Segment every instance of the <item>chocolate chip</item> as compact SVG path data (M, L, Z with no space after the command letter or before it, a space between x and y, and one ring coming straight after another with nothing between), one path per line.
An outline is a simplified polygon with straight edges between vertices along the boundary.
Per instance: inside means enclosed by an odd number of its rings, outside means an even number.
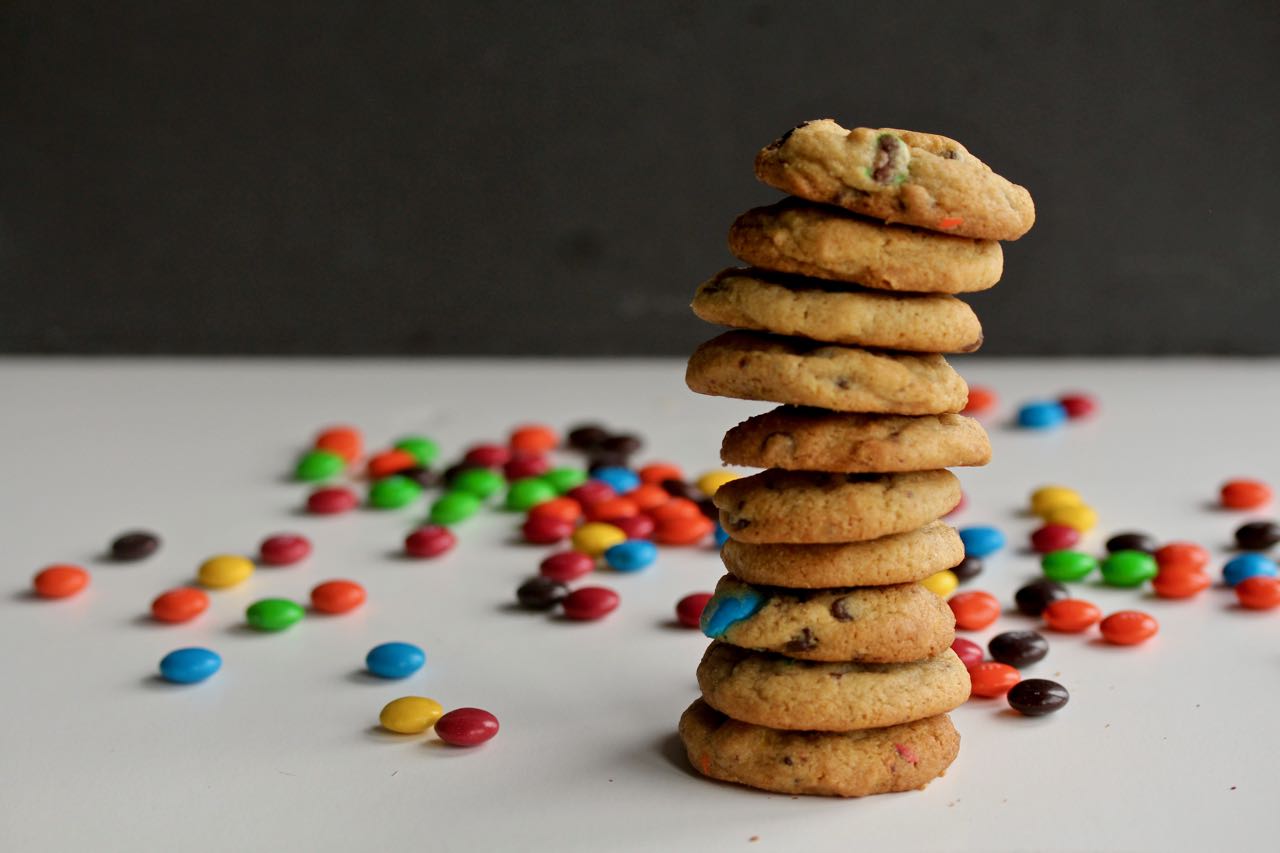
M818 646L818 642L812 631L809 627L804 627L801 632L792 638L785 646L786 651L791 652L803 652L812 650Z
M878 140L877 149L873 163L872 177L877 183L886 184L890 182L894 176L895 169L894 162L894 157L902 144L898 138L890 134L882 134Z
M847 390L851 387L851 383L849 379L845 377L840 377L835 380L835 385L842 390Z
M792 766L794 762L791 756L784 756L781 762L788 766Z
M848 597L844 596L834 600L831 604L829 609L834 619L840 622L845 622L854 621L854 616L848 611Z
M731 521L732 528L736 531L739 531L745 529L751 525L751 521L749 519L741 518L737 518Z
M948 149L942 152L941 156L946 159L957 160L961 158L957 149Z

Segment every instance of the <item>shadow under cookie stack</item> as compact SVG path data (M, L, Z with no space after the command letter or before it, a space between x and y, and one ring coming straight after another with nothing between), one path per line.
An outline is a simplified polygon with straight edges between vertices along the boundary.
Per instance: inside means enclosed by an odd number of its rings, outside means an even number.
M697 393L783 404L732 428L722 442L724 463L766 469L722 486L714 497L728 540L721 551L726 570L702 616L702 630L713 640L696 672L702 695L682 716L679 730L692 764L706 776L782 793L857 796L922 788L945 771L958 753L959 737L947 713L968 699L969 674L952 650L954 619L943 598L921 582L960 563L965 553L957 532L942 520L961 500L959 481L947 468L987 464L991 447L980 423L959 413L967 403L967 386L941 354L974 351L982 344L982 328L970 307L953 294L989 289L1003 272L1000 241L1020 238L1035 220L1031 197L946 137L889 129L845 129L829 119L802 124L757 155L756 176L792 197L741 215L730 229L729 248L750 268L726 270L699 286L692 308L701 319L734 329L699 346L689 361L686 384Z

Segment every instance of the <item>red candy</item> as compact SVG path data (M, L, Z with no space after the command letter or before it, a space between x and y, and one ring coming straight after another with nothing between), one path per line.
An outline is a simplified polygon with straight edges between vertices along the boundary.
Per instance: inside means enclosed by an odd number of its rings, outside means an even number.
M340 456L349 464L354 463L361 456L363 443L361 433L357 429L347 426L336 426L325 429L317 437L313 446L317 449L330 451Z
M1160 571L1173 570L1183 570L1200 571L1208 564L1210 556L1207 550L1198 544L1187 542L1172 542L1161 547L1154 554Z
M568 582L584 576L595 570L596 562L594 558L577 551L565 551L553 554L543 559L539 567L540 575L559 582Z
M536 453L516 452L503 466L504 477L509 481L532 477L538 477L550 470L550 461L546 455Z
M575 522L547 516L538 516L530 515L522 525L522 534L525 541L534 544L554 544L562 541L571 536L575 528Z
M699 628L701 615L707 604L713 596L713 593L701 592L687 595L678 601L675 610L677 620L681 625L692 628Z
M962 491L960 497L955 506L944 515L944 517L949 517L964 510L968 504L967 496Z
M405 540L405 552L412 557L430 558L446 553L456 545L456 535L446 527L438 525L426 525L410 533Z
M991 661L977 663L968 669L971 682L971 695L992 699L1004 695L1022 679L1017 669L1007 664Z
M568 497L559 497L537 504L528 511L528 518L551 518L572 523L582 518L583 514L582 506L575 499Z
M958 637L951 643L951 648L960 659L967 669L972 667L982 662L984 658L984 652L981 646L967 639Z
M568 492L567 496L581 505L584 509L597 502L617 496L615 490L605 482L597 480L588 480Z
M81 567L67 564L60 564L47 567L36 574L33 579L34 592L42 598L65 598L76 594L88 585L90 578L89 573Z
M300 535L286 533L273 535L267 538L260 544L259 559L261 563L274 566L282 566L294 564L304 559L311 553L312 547L308 539Z
M1252 509L1262 507L1271 501L1272 495L1271 488L1261 481L1249 479L1239 479L1226 482L1221 488L1220 497L1222 506L1230 509Z
M1108 642L1118 645L1135 645L1143 642L1155 635L1158 630L1158 623L1151 615L1135 610L1118 611L1103 619L1099 626L1103 637Z
M1064 395L1057 400L1070 419L1080 419L1089 417L1097 411L1098 405L1095 398L1087 394L1077 392Z
M988 411L996 405L998 398L994 390L983 386L969 386L968 401L962 412L966 414L977 414Z
M1161 569L1152 581L1153 589L1159 597L1169 599L1184 599L1193 597L1211 586L1212 582L1208 575L1198 569L1173 568L1169 569Z
M359 499L351 489L344 487L325 487L316 490L310 494L307 500L307 508L310 513L323 515L344 513L353 509L358 505Z
M957 630L980 630L989 626L999 617L1001 610L1000 602L995 596L983 591L966 591L952 596L947 602L955 617Z
M366 592L360 584L349 580L340 579L323 582L312 589L310 596L313 609L319 613L332 614L346 613L361 606L366 601Z
M603 587L582 587L569 594L562 602L564 616L569 619L583 621L596 620L602 618L617 608L619 604L619 596L613 590Z
M209 607L209 596L202 590L197 588L183 587L169 590L156 597L153 601L151 607L152 616L156 621L168 623L179 623L189 621L204 612Z
M1071 548L1080 541L1080 532L1075 528L1067 525L1050 523L1039 528L1031 534L1031 546L1034 551L1043 554Z
M629 518L640 514L640 509L634 500L624 496L617 496L597 501L586 507L585 513L588 521L600 521L612 523L616 519Z
M370 458L367 467L367 472L370 478L377 479L383 478L417 467L419 463L417 457L405 450L399 449L393 449L380 452Z
M511 452L506 446L494 444L481 444L474 446L467 451L464 457L464 463L474 466L492 468L501 468L511 459Z
M517 453L542 454L553 450L559 445L560 441L556 432L548 426L537 424L529 424L518 427L511 433L508 443L511 450Z
M626 498L632 500L641 511L646 512L668 503L671 497L667 491L657 484L651 483L644 483L626 494Z
M435 732L440 739L454 746L465 747L477 746L493 738L499 732L499 722L493 714L478 708L458 708L442 715L435 724Z
M641 514L627 518L620 518L609 520L609 523L622 530L628 539L648 539L654 534L656 526L654 522L650 517Z
M643 484L660 485L665 479L684 480L684 473L680 467L672 463L654 462L642 466L637 472Z
M697 545L711 535L716 524L699 512L697 516L671 518L657 522L652 539L659 544L675 546Z
M1042 614L1047 626L1053 630L1068 633L1077 633L1085 630L1098 622L1101 617L1099 609L1091 603L1080 599L1068 598L1050 602L1045 608Z
M1264 576L1252 576L1236 584L1234 590L1241 606L1249 609L1262 610L1274 609L1280 605L1280 578Z

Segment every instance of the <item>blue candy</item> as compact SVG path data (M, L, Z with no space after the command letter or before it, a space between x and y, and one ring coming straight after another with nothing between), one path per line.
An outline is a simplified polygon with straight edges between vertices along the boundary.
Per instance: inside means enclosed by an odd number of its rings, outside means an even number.
M959 534L964 546L965 554L973 557L984 558L998 551L1004 547L1006 542L1005 537L1001 531L996 528L988 526L974 526L960 529Z
M634 572L646 568L654 563L658 555L658 548L653 542L642 539L634 539L620 543L609 548L605 551L603 556L606 563L615 570L622 572Z
M164 656L159 665L161 676L169 682L180 684L189 684L201 682L216 673L221 667L221 659L218 654L208 649L197 647L177 649Z
M729 538L727 532L717 521L714 531L714 539L716 547L718 548L722 547Z
M1227 562L1223 569L1223 579L1226 584L1233 587L1242 581L1250 577L1261 576L1274 577L1280 574L1277 563L1265 555L1258 553L1244 553Z
M400 642L388 642L375 647L366 655L366 665L370 673L383 678L396 679L408 677L419 670L425 664L426 656L422 649L412 644Z
M641 484L640 476L630 469L622 466L606 466L595 470L591 475L591 479L602 481L608 485L619 495L632 491Z
M1032 429L1044 429L1056 427L1065 422L1068 418L1066 410L1061 404L1055 401L1036 401L1024 405L1019 409L1017 419L1019 426Z
M735 623L751 617L763 607L766 599L753 589L744 587L734 592L718 592L709 600L702 613L700 620L700 627L704 634L711 638L719 638Z

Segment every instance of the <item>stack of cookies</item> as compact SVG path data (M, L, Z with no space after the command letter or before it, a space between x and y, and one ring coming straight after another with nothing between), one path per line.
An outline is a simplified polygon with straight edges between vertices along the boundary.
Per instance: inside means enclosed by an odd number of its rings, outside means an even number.
M686 383L698 393L783 404L728 431L721 450L724 463L767 469L721 487L714 498L729 539L721 552L727 572L703 614L703 632L713 639L697 671L702 695L683 715L679 730L693 765L705 775L781 793L855 796L920 788L944 772L958 753L959 737L947 714L969 697L968 672L953 652L954 620L946 602L918 582L963 560L963 547L956 531L941 520L961 499L959 483L947 467L984 465L991 453L983 426L959 413L967 403L967 386L941 354L976 351L983 339L972 309L953 294L989 289L1002 275L1001 241L1019 238L1035 220L1032 199L949 138L889 129L846 129L827 119L801 125L758 154L755 174L793 197L741 215L730 229L730 248L750 268L725 270L699 287L692 307L699 318L734 329L700 346L689 361Z

